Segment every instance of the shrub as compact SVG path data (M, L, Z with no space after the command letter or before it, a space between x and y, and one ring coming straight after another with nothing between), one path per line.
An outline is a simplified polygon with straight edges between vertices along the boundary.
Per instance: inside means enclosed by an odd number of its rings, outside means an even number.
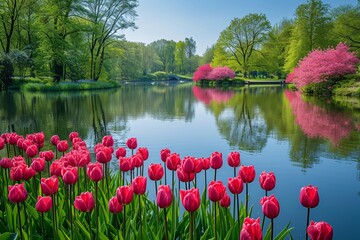
M339 43L335 49L328 49L323 51L319 50L315 50L309 53L304 59L299 62L298 67L295 68L293 72L288 75L286 81L288 83L294 83L296 87L301 88L309 84L314 83L326 81L330 78L334 78L338 79L343 76L347 74L351 74L356 72L356 65L359 61L355 54L349 51L349 47L343 43Z
M211 71L209 75L209 78L213 80L226 80L233 79L235 76L235 72L231 69L229 67L225 66L224 67L218 66Z
M4 55L0 57L0 80L6 89L12 83L12 79L14 71L13 65L9 57L5 55Z
M206 64L201 66L195 71L193 79L195 81L206 80L210 80L209 75L213 69L210 64Z

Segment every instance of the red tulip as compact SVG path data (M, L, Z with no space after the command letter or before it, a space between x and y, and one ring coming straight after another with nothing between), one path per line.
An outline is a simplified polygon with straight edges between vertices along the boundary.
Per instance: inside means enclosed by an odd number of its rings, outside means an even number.
M214 154L213 152L210 158L210 162L211 168L216 169L218 169L222 167L223 163L222 157L222 153L218 152L214 152Z
M50 166L50 174L55 176L60 177L62 176L61 172L63 167L63 165L62 161L58 160L56 160L52 162Z
M102 168L102 164L101 164L98 162L94 163L89 163L87 167L87 171L86 171L88 176L91 180L95 182L99 182L103 177Z
M133 163L132 162L130 158L126 157L120 157L119 160L119 166L121 171L126 172L132 169L134 169Z
M39 157L40 155L40 157L45 159L45 161L52 161L54 157L54 152L50 150L48 151L44 151L40 152Z
M13 168L14 167L15 167L21 164L25 164L26 165L25 159L21 156L15 156L14 158L13 156L11 163Z
M211 165L210 162L210 158L202 158L203 167L203 171L204 169L205 171L209 169Z
M80 196L76 196L74 203L75 208L80 211L83 212L91 212L95 206L95 202L93 196L91 192L84 192L86 193L81 193Z
M166 160L169 156L170 154L170 150L167 148L163 149L160 151L160 157L163 162L166 162Z
M45 136L43 132L38 132L40 133L35 133L34 136L33 142L37 145L39 149L40 149L44 146Z
M307 232L310 237L311 240L332 240L333 236L333 230L331 226L331 225L326 222L317 222L311 221L310 225L307 228Z
M111 149L107 147L104 147L96 153L96 160L101 163L106 163L110 162L112 157L111 153Z
M0 150L4 149L5 145L5 140L4 139L0 137Z
M220 201L224 195L225 194L226 188L221 181L211 181L208 186L208 196L211 201L216 202Z
M255 178L255 170L253 165L249 166L246 166L242 165L239 170L239 175L242 179L244 183L251 183Z
M173 154L170 154L166 160L166 165L169 170L176 171L178 164L179 166L180 160L180 155L176 153L171 153Z
M145 193L146 189L147 178L142 176L139 176L134 179L133 178L132 184L132 188L134 193L138 195L143 195Z
M267 197L268 196L263 197L260 201L260 203L262 206L262 210L265 216L271 219L276 218L279 214L280 210L280 206L278 200L274 197L276 196L272 195Z
M226 208L228 208L229 207L231 202L230 199L229 195L225 192L224 196L221 198L220 202L220 206Z
M135 154L131 156L131 160L133 165L138 168L142 166L143 164L143 159L141 155L139 154Z
M51 209L52 205L52 198L49 196L41 197L43 196L38 196L36 205L35 207L38 212L42 213L47 212Z
M24 173L23 180L25 180L25 181L29 180L36 175L37 172L33 169L30 167L26 167Z
M61 170L62 178L63 182L68 185L72 185L76 183L78 179L78 169L79 168L75 167L67 166L69 167L65 167Z
M170 206L172 202L172 193L169 185L160 185L158 188L156 199L156 201L157 205L161 208L166 208Z
M184 158L182 162L182 167L183 171L187 174L194 173L195 171L195 167L194 158L189 156L188 156L184 157Z
M146 161L148 159L149 155L148 149L145 147L140 147L142 148L138 148L136 154L140 154L142 157L143 161Z
M55 146L57 146L57 145L60 140L59 136L57 135L53 135L50 140L51 144Z
M133 190L131 186L121 186L117 188L116 193L117 198L119 202L120 203L124 205L130 204L133 198Z
M312 208L316 207L319 203L319 199L318 188L310 185L309 186L305 186L301 188L300 193L300 201L303 206L307 208Z
M23 145L25 140L23 137L20 137L17 141L17 145L19 149L23 149ZM26 149L28 147L27 145ZM29 145L31 145L30 143Z
M102 139L102 144L107 147L111 147L110 146L112 147L114 145L114 141L112 136L110 135L106 135L108 136L104 136Z
M58 178L56 177L52 177L48 178L41 178L41 185L42 193L47 196L55 194L58 190L59 185Z
M243 190L244 185L242 179L239 177L235 177L233 178L229 178L228 181L228 185L229 191L233 194L240 194Z
M229 153L227 158L228 164L231 167L236 167L240 166L240 153L235 151Z
M26 155L31 158L35 157L38 153L38 147L35 145L30 145L26 150Z
M190 174L184 172L183 167L180 165L179 164L176 171L178 179L182 182L186 182L193 181L195 177L195 174L194 173L190 173Z
M16 184L12 186L8 186L8 197L9 201L13 203L17 203L25 201L27 199L28 193L25 188L24 186L24 182L20 184Z
M122 147L121 147L117 149L115 153L117 159L118 158L119 160L119 157L125 157L126 155L126 149Z
M0 161L0 167L6 169L10 168L12 163L10 158L2 158ZM1 137L0 139L2 139Z
M30 140L23 140L22 143L21 149L23 149L26 153L27 148L31 146L32 145L34 145L32 141ZM21 142L20 140L19 145Z
M197 188L192 188L188 190L185 190L181 189L180 192L180 198L183 205L186 211L190 212L194 212L195 211L199 208L200 204L200 198L199 189Z
M201 158L197 158L197 160L195 157L194 161L195 169L194 168L195 172L196 173L200 173L203 169L203 162Z
M126 143L127 147L130 149L135 149L137 146L137 139L135 138L129 138Z
M270 190L274 189L276 182L276 178L273 172L265 173L267 172L262 172L260 175L259 180L261 188L267 191L272 191Z
M58 151L61 152L66 152L68 149L68 142L66 140L62 140L58 142L56 146Z
M244 220L240 234L240 240L262 240L262 232L260 224L260 218L255 219L247 217Z
M69 140L72 142L74 138L78 138L79 135L78 132L71 132L69 135Z
M12 145L16 145L17 143L17 141L19 137L16 133L10 133L8 136L8 143Z
M164 175L164 170L162 166L162 164L155 164L151 163L148 168L148 174L149 178L153 181L157 181L161 179Z
M32 160L31 167L34 171L39 172L40 172L44 171L45 167L45 159L43 158L33 158Z
M110 212L114 214L120 213L122 210L122 204L120 203L119 202L116 196L112 197L109 201L108 206Z
M10 171L10 179L14 181L19 181L23 179L24 177L25 172L27 167L25 163L23 163L12 167Z

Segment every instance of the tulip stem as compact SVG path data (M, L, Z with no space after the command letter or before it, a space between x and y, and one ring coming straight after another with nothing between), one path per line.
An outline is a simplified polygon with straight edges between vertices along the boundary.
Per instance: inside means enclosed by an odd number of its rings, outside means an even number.
M42 236L44 236L44 215L45 214L41 213L42 227Z
M20 212L20 203L17 203L18 213L19 226L20 236L20 240L24 239L23 238L22 229L21 219Z
M123 226L123 238L126 239L125 236L126 238L126 205L124 205L124 211Z
M95 182L95 213L96 229L96 239L99 239L99 224L98 224L99 222L98 217L99 219L98 202L98 182Z
M246 183L246 195L245 199L246 197L245 201L246 215L247 218L248 214L248 183Z
M217 171L217 169L215 169L214 174L214 181L216 181Z
M190 240L193 240L193 228L194 222L193 224L194 221L193 212L190 212Z
M217 205L215 201L214 203L214 234L215 240L217 239L216 229L216 225L217 221L216 222L217 218L217 212L216 214L217 210L216 212L217 208Z
M166 168L167 170L166 165L166 161L164 162L164 166L165 180L165 185L167 185L167 174L166 171L167 173Z
M142 222L141 207L141 195L138 195L139 201L138 200L139 204L139 215L140 229L140 237L138 238L142 239Z
M90 239L89 240L93 239L92 238L91 223L91 212L89 212L86 214L87 218L87 219L89 230Z
M310 208L308 208L307 211L307 222L305 231L306 233L306 240L308 240L307 226L308 227L309 226L310 212Z
M166 233L165 236L165 240L168 240L168 230L167 219L166 212L166 208L164 208L164 220Z
M176 227L175 218L175 211L176 207L175 205L175 201L173 201L172 204L172 225L173 223L172 232L172 238L175 238L175 231ZM173 199L175 199L174 194L174 183L175 185L174 176L174 171L172 171L172 191Z
M239 228L240 230L240 217L239 202L239 194L236 194L237 204L237 219Z
M273 240L274 230L273 221L273 217L271 220L271 240Z

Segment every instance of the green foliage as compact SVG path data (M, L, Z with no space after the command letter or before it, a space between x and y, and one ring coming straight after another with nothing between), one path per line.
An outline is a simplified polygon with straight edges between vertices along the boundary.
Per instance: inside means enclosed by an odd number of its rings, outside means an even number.
M186 52L186 46L185 42L181 41L180 41L176 43L175 57L175 61L176 67L177 72L185 74L185 70Z
M6 88L12 83L13 71L14 73L13 65L10 58L6 55L1 55L0 58L0 79L2 84L0 84L1 85L2 85ZM0 88L1 90L1 86Z
M105 82L99 81L97 82L90 82L72 83L68 82L59 84L47 83L48 84L38 83L28 83L24 85L23 85L21 89L27 91L42 91L46 92L51 91L74 91L87 90L106 89L119 87L119 84L116 82L111 82L113 81Z

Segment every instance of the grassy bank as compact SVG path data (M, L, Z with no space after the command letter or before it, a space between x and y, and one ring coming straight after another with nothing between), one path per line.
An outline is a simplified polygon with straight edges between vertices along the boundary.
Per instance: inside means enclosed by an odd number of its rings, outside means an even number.
M310 84L303 88L303 90L302 90L305 94L319 96L328 96L332 95L339 96L343 96L360 97L360 73L356 73L358 74L354 74L348 75L341 79L330 79L327 81L319 83Z

